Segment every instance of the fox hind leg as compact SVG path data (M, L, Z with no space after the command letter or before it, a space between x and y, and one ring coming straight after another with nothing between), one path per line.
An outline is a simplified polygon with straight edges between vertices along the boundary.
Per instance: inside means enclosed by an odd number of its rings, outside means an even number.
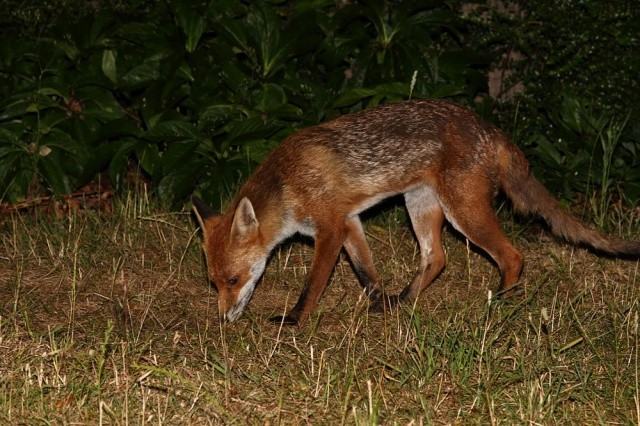
M354 215L348 217L345 223L347 228L347 236L343 245L348 255L354 270L359 280L371 302L373 310L379 310L384 307L383 303L386 298L384 294L384 290L380 284L380 277L375 267L370 249L367 243L362 224L358 216Z
M427 185L405 193L405 201L410 220L419 245L421 258L419 268L411 283L400 293L399 298L402 302L412 302L416 300L421 292L432 283L445 266L446 261L442 245L442 231L444 224L445 216L433 189Z
M448 200L448 204L452 206L463 206L463 208L447 208L447 219L468 239L491 256L498 266L501 276L500 290L504 291L506 296L510 293L508 289L515 285L520 276L524 261L522 253L515 248L507 238L502 229L491 203L491 198L489 194L466 190L464 194L457 193L458 197Z

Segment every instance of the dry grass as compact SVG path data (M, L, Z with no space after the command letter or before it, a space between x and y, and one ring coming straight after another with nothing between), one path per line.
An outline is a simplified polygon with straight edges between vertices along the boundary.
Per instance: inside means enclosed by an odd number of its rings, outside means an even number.
M539 229L506 222L505 227L527 258L520 294L508 300L489 300L489 291L497 286L498 275L492 263L446 231L447 269L414 307L392 313L388 318L369 313L347 260L341 259L318 312L304 328L281 328L266 321L296 301L312 250L300 242L286 244L273 257L243 319L225 327L217 322L215 293L207 286L196 228L189 214L165 214L139 199L129 199L112 215L85 214L60 220L17 217L4 218L0 253L0 423L15 424L513 424L628 424L640 422L638 339L639 262L601 258L550 239ZM410 279L417 264L416 245L400 211L393 210L367 223L368 234L379 268L392 292L397 292ZM619 234L638 237L640 226L628 216L612 215L611 229Z

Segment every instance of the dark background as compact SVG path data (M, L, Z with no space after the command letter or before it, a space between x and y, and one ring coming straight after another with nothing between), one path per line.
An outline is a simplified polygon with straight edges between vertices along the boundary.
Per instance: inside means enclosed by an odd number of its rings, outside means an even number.
M525 151L537 176L556 194L567 201L581 194L608 204L613 201L633 205L640 199L640 116L637 110L640 98L640 1L477 1L254 1L221 0L205 1L5 1L0 1L0 201L6 206L38 198L80 193L96 183L120 193L142 184L167 207L181 208L192 191L219 207L263 157L291 132L327 119L385 102L424 97L449 98L472 106L480 115L504 128Z

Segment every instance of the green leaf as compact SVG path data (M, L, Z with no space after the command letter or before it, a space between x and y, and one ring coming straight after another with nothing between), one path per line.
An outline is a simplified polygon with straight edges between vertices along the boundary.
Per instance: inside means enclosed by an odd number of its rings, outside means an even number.
M289 102L287 96L283 87L276 84L269 83L264 85L262 91L259 95L259 99L256 103L256 109L262 112L282 117L290 118L295 120L302 115L302 110Z
M465 89L459 86L445 83L441 83L435 85L435 86L430 93L429 97L438 99L443 98L447 98L456 96L461 95L465 93Z
M559 110L560 123L576 133L581 133L584 129L584 124L582 121L582 113L581 115L582 106L579 99L568 94L565 94Z
M248 110L240 105L232 104L216 104L208 106L204 109L200 117L200 122L206 123L210 126L218 126L227 122L229 118L241 116L247 118L250 114Z
M20 139L20 129L15 129L12 131L8 126L4 126L0 128L0 158L2 157L2 153L8 150L21 150L20 145L24 144Z
M188 139L197 140L201 140L207 137L201 132L191 123L180 121L165 121L157 124L143 135L144 138L156 142Z
M226 127L227 133L227 142L236 142L234 143L244 142L267 138L275 133L283 125L273 120L265 120L257 115L246 119L240 119L232 120Z
M222 65L222 69L220 72L220 77L231 91L237 91L241 93L248 88L251 79L236 66L231 63L227 63Z
M140 142L134 139L124 139L117 142L119 146L115 151L108 168L109 176L111 181L117 188L121 188L124 182L124 175L126 174L131 153Z
M160 78L159 65L158 61L149 61L135 67L123 75L120 80L120 85L124 88L130 90L140 89L147 86L156 80Z
M32 97L27 94L24 98L21 97L0 109L0 121L16 118L20 117L26 114L32 113L34 109L34 105Z
M117 72L116 63L117 51L109 49L104 50L102 58L102 70L106 77L110 80L115 84L117 84Z
M175 13L176 11L176 20L186 36L185 49L186 47L187 52L191 53L195 51L205 28L205 22L203 16L182 3L177 3Z
M198 141L189 140L185 141L177 141L170 143L168 147L162 156L162 170L167 173L183 164L188 163L190 158L199 144Z
M61 109L59 110L51 110L47 112L44 116L40 118L39 129L40 134L44 135L48 133L65 121L69 119L66 112Z
M80 50L74 43L67 40L63 40L45 37L40 39L41 42L50 44L57 49L64 53L64 55L72 61L76 60L76 59L80 54Z
M286 96L282 87L278 85L269 83L264 85L261 95L260 101L258 105L258 109L263 112L268 111L272 107L278 106L287 102Z
M375 89L363 88L354 88L356 89L351 89L343 93L338 99L334 101L333 106L335 108L350 106L365 99L377 94L377 91Z
M174 207L179 200L183 199L192 192L199 177L202 172L201 168L189 164L185 164L172 170L171 172L164 176L158 185L158 194L161 200L168 202Z
M40 147L46 146L50 148L56 148L63 152L66 152L74 156L86 156L86 146L81 144L64 131L58 128L54 128L40 139Z
M2 156L2 160L0 160L0 201L7 201L12 202L25 196L30 183L33 182L34 172L30 165L32 163L25 161L25 157L19 153L15 153L8 156Z
M163 157L161 156L157 145L148 143L144 144L140 143L135 147L135 154L138 161L144 171L150 176L155 179L161 170Z
M637 205L640 200L640 181L637 180L633 182L629 182L625 184L623 192L625 197L630 201L632 205Z
M234 45L246 54L255 57L252 53L252 49L255 52L251 47L248 41L248 30L242 23L234 20L229 17L221 17L217 23L216 29L224 39L229 41L233 45Z
M61 165L57 156L49 155L43 157L39 157L38 164L39 171L53 192L57 194L66 194L71 192L72 190L68 177Z
M252 161L256 164L260 162L272 151L276 148L280 141L266 141L262 138L261 140L249 141L243 144L244 151L246 152L246 157Z
M96 132L95 139L100 142L112 139L126 137L128 136L136 138L140 137L141 130L128 118L122 118L120 119L112 120L101 126Z
M562 154L558 150L555 145L545 138L541 137L536 140L537 144L535 150L541 158L550 164L555 166L559 166L564 163Z
M111 91L101 87L84 87L78 90L78 95L84 105L84 109L83 113L86 118L90 117L104 123L124 118L125 116L125 111L123 106L118 103Z
M0 184L6 183L6 181L10 179L11 176L15 171L20 161L20 154L17 152L5 152L4 154L0 148ZM0 199L2 194L0 192Z
M65 98L64 97L60 90L56 88L52 87L40 87L37 92L39 95L50 96L57 96L61 98Z

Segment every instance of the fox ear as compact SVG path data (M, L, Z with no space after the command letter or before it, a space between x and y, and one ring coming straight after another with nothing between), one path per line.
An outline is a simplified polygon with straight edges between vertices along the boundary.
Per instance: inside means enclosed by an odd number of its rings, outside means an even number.
M191 200L193 207L194 212L197 219L199 223L201 230L205 230L204 226L205 220L212 217L216 215L215 210L196 196L192 194Z
M231 230L231 235L236 237L245 238L256 232L257 232L259 224L254 211L252 204L248 198L244 197L240 201L236 209Z

